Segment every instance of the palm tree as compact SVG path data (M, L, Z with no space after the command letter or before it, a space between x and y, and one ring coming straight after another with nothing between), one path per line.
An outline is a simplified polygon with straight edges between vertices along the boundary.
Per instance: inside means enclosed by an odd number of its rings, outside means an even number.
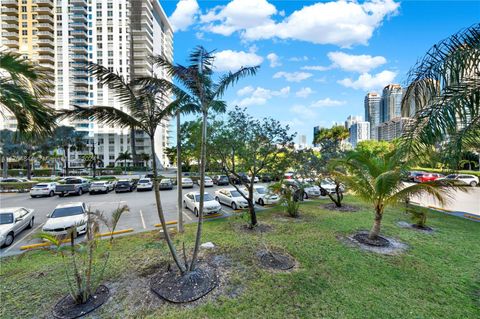
M52 132L55 126L54 115L54 109L42 104L41 99L44 96L50 94L51 84L39 68L35 66L28 61L23 59L18 55L11 53L0 52L0 116L6 117L12 114L15 118L17 122L17 129L22 132L30 131L44 134L48 134Z
M15 156L18 151L18 143L17 145L14 138L15 132L5 129L0 131L0 148L2 160L3 170L3 175L2 173L3 178L8 178L8 159Z
M141 161L143 161L144 165L147 170L148 167L148 161L150 161L151 157L149 154L145 153L142 153L138 154L138 156Z
M165 98L169 92L166 81L155 77L150 77L128 82L120 75L110 71L105 67L95 64L91 64L88 69L101 85L107 85L128 111L123 111L117 108L108 106L103 106L83 107L77 106L72 110L62 110L60 118L70 117L76 119L93 119L103 124L124 128L136 128L145 132L149 137L154 179L154 190L158 216L161 222L163 233L173 259L181 274L186 273L186 267L181 263L168 231L162 206L158 184L158 178L155 144L155 134L157 129L165 118L175 112L181 100L176 100L168 105L164 105Z
M200 203L196 239L192 259L189 268L190 272L195 269L202 233L204 196L205 190L206 144L207 142L207 122L209 111L224 112L226 108L225 102L220 100L223 96L226 90L237 82L242 78L251 75L255 75L260 66L250 67L243 67L239 70L233 73L229 72L220 76L216 83L213 78L214 74L214 56L213 51L209 52L200 45L190 53L189 60L190 64L186 66L172 64L167 58L160 56L154 58L157 65L166 69L167 73L181 84L184 90L176 87L174 92L189 96L189 102L202 116L202 134L200 170Z
M455 34L433 46L426 54L408 73L408 86L402 101L402 113L407 116L415 115L413 122L410 126L404 140L407 150L413 152L414 156L422 153L426 146L442 144L445 148L445 158L450 160L454 168L458 163L462 150L472 147L479 150L478 138L480 130L480 24L476 24Z
M339 165L343 166L348 173L341 175L339 172L337 175L355 194L368 203L373 203L373 207L375 212L374 223L368 237L373 240L377 238L380 232L382 218L386 207L394 205L403 202L413 196L424 194L430 194L443 205L453 186L446 183L432 182L421 183L408 186L403 185L402 181L406 174L408 168L400 160L398 154L393 152L383 155L373 155L358 151L356 152L351 152L346 158L332 161Z
M77 131L72 127L68 126L60 126L55 129L53 134L54 144L63 150L65 161L65 176L69 176L69 151L80 151L86 147L85 138L86 133Z
M127 160L132 160L132 154L127 150L123 152L120 152L116 160L117 161L123 161L124 163L124 174L126 174Z

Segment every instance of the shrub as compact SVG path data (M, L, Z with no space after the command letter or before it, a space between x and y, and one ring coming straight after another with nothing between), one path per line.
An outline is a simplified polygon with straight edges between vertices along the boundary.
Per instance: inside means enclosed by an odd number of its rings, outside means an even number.
M279 195L281 199L280 203L285 209L288 215L295 218L299 216L299 208L300 204L299 200L303 198L303 189L294 187L294 186L282 182L278 182L270 186L272 192Z
M31 188L39 182L35 181L33 182L12 182L0 183L0 190L27 190Z

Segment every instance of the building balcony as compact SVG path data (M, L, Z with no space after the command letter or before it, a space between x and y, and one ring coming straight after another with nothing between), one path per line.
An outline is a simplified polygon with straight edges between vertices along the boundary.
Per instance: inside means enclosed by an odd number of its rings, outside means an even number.
M80 53L87 54L88 51L86 47L78 46L72 46L71 49L74 53Z
M81 85L85 84L88 85L88 80L84 78L79 78L75 77L72 79L72 83L76 85L78 84Z
M19 38L18 32L2 32L2 37L12 40L18 40Z
M86 45L84 46L88 45L87 39L82 37L82 38L75 37L70 39L70 43L80 45Z
M54 26L53 23L38 23L34 26L39 30L52 30L52 31L54 30Z
M2 21L6 23L17 24L18 26L18 16L16 15L2 15Z
M85 6L86 8L87 4L87 0L71 0L70 3L71 5L76 6Z
M18 33L18 24L10 23L3 22L1 25L2 30L9 31L17 31Z
M86 77L89 76L89 72L85 70L78 69L74 69L73 71L72 69L72 74L76 76L82 76Z
M71 57L70 58L76 61L83 60L87 60L87 56L85 55L77 54L73 54L69 56Z
M87 24L84 22L73 22L69 24L70 27L75 28L85 28L85 29L87 28Z
M88 21L87 20L87 19L86 15L80 13L77 13L70 15L71 19L75 21L84 22Z
M76 38L81 37L87 38L88 36L88 35L86 31L87 30L73 30L69 33L72 33L70 34L76 37Z
M2 0L2 2L1 2L3 6L8 7L13 7L17 8L18 6L18 0Z
M54 41L51 39L45 39L41 38L43 39L39 39L35 42L41 47L54 47Z
M2 44L12 49L16 48L17 50L19 46L19 42L16 40L5 40L7 41L2 41Z
M36 34L36 36L40 39L53 39L54 37L54 33L50 31L38 31Z
M1 13L5 15L13 15L18 16L18 9L14 7L2 7L1 9Z
M53 23L54 21L53 16L49 15L42 14L40 15L36 15L35 20L42 23L44 22L49 23Z
M44 47L36 47L35 49L39 54L40 55L49 55L53 57L55 54L55 50L53 48L46 46Z
M52 14L52 9L47 6L36 6L38 7L33 7L33 11L39 14L48 14L46 15Z
M33 0L33 3L37 5L39 7L48 7L52 8L54 5L54 0Z
M47 63L49 62L54 63L55 61L55 60L54 56L42 54L38 54L33 56L34 59L41 63Z

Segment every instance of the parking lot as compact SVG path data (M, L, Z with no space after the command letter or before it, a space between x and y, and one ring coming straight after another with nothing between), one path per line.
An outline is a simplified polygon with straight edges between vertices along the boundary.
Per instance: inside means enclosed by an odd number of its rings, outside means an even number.
M18 254L21 246L39 242L37 238L32 238L35 233L40 231L47 218L47 214L51 213L58 204L63 204L71 202L85 202L92 211L98 210L103 212L107 217L116 208L121 205L128 205L130 211L122 215L116 230L130 229L131 228L136 232L159 229L153 225L160 223L156 209L154 195L153 191L140 192L134 191L135 192L119 193L111 192L107 194L72 196L58 197L60 196L37 198L31 198L28 193L20 193L0 194L0 205L2 208L11 207L24 207L34 209L35 223L33 229L26 229L21 234L16 237L14 242L11 246L0 249L0 257L8 255ZM176 187L172 190L165 190L160 192L161 195L162 205L167 221L177 221L177 196ZM183 208L184 223L196 222L197 218L190 210ZM229 207L222 204L222 217L231 215L234 211ZM206 191L213 196L215 191L226 186L214 186L206 188ZM199 191L199 185L194 185L193 189L183 189L183 194L192 191ZM106 227L102 227L101 231L107 231ZM259 205L258 209L262 209Z

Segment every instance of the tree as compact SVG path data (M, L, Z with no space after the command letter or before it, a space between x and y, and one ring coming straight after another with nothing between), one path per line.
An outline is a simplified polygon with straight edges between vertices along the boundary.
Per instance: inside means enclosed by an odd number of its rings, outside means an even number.
M350 189L363 200L373 204L375 214L374 223L368 237L373 240L378 238L380 231L382 218L386 207L404 202L413 196L424 194L428 194L432 196L442 204L444 203L452 188L448 183L439 181L420 183L409 186L403 185L403 180L407 172L407 167L395 151L388 154L373 156L371 154L355 151L349 154L346 158L335 161L337 165L343 166L347 172L342 178Z
M86 154L82 156L82 157L85 169L86 168L92 168L93 172L93 174L92 174L95 179L96 176L96 169L97 165L101 164L102 162L97 156L96 154Z
M21 132L35 132L41 134L50 134L55 127L54 114L53 108L46 106L41 102L41 98L46 95L50 94L51 84L40 69L18 55L11 53L0 52L0 116L5 117L12 113L17 122L17 129Z
M168 159L171 164L176 164L177 162L177 147L171 146L173 147L166 147L164 151Z
M368 140L364 140L366 141L361 141L357 144L356 149L357 151L375 156L379 155L383 155L392 152L395 147L394 143L386 141Z
M282 126L280 122L270 118L265 118L261 121L255 119L246 113L246 110L238 107L228 113L228 118L226 122L215 125L216 129L213 134L212 143L215 147L211 151L214 156L221 164L222 169L227 176L234 175L248 191L248 195L241 191L237 185L231 181L234 186L244 198L248 201L250 220L249 226L252 228L257 225L257 219L254 204L255 204L253 194L254 178L274 165L279 161L279 155L292 148L294 135L289 134L289 126ZM248 173L248 182L243 174Z
M478 79L480 72L480 24L475 24L443 40L432 47L426 54L408 73L408 80L409 84L402 100L402 113L409 115L415 113L413 122L408 128L403 140L403 146L415 157L424 152L426 146L441 144L446 159L451 162L450 166L455 167L458 163L462 150L472 147L479 151L480 145L478 139L480 128L480 83Z
M3 178L8 178L8 159L15 156L18 151L18 145L14 139L15 132L5 129L0 131L0 147L2 159L3 173L2 172Z
M314 144L319 144L321 149L322 153L332 153L334 158L337 153L341 151L341 142L349 137L349 131L343 126L334 126L331 128L321 128L318 133L314 137Z
M150 161L151 157L148 153L142 153L138 154L138 156L141 161L143 161L145 167L148 168L148 161Z
M184 90L175 86L175 91L182 95L188 95L191 106L202 114L202 126L201 137L202 135L200 166L200 198L199 217L195 245L191 262L189 268L190 271L195 269L202 233L204 196L205 190L205 172L206 162L207 122L209 111L213 110L219 112L223 112L226 107L225 103L220 100L223 96L226 90L244 77L256 74L259 66L253 67L243 67L239 70L233 73L229 72L220 76L216 83L213 78L214 74L214 54L199 46L191 52L189 59L190 65L186 66L178 65L174 65L167 59L159 55L155 59L157 65L166 69L167 73L175 79L182 85Z
M130 160L132 160L132 154L127 150L123 151L125 152L120 152L116 160L117 161L123 161L124 163L124 174L126 174L127 161Z
M38 141L40 137L33 132L26 132L18 131L15 137L17 141L18 145L17 150L17 157L22 160L25 164L26 172L27 179L31 180L32 174L32 161L35 157L35 153L38 149L38 144L34 141Z
M60 126L55 129L53 134L54 144L58 147L62 149L64 154L65 162L64 172L65 176L69 176L69 151L81 151L86 147L85 138L86 133L77 131L73 127L67 126Z
M174 262L182 274L186 272L186 267L181 263L168 231L159 191L157 166L155 144L155 134L157 129L165 118L172 115L178 107L181 97L166 106L164 102L169 94L169 86L167 82L154 76L137 79L128 82L119 74L109 71L108 68L95 64L91 64L88 69L97 79L98 83L102 85L108 85L112 92L125 107L126 111L110 106L75 107L71 110L63 110L61 114L61 118L68 117L75 119L94 119L101 123L112 125L123 128L130 128L134 127L143 131L149 136L154 179L153 180L157 213L161 222L163 233ZM177 96L182 95L178 91Z

